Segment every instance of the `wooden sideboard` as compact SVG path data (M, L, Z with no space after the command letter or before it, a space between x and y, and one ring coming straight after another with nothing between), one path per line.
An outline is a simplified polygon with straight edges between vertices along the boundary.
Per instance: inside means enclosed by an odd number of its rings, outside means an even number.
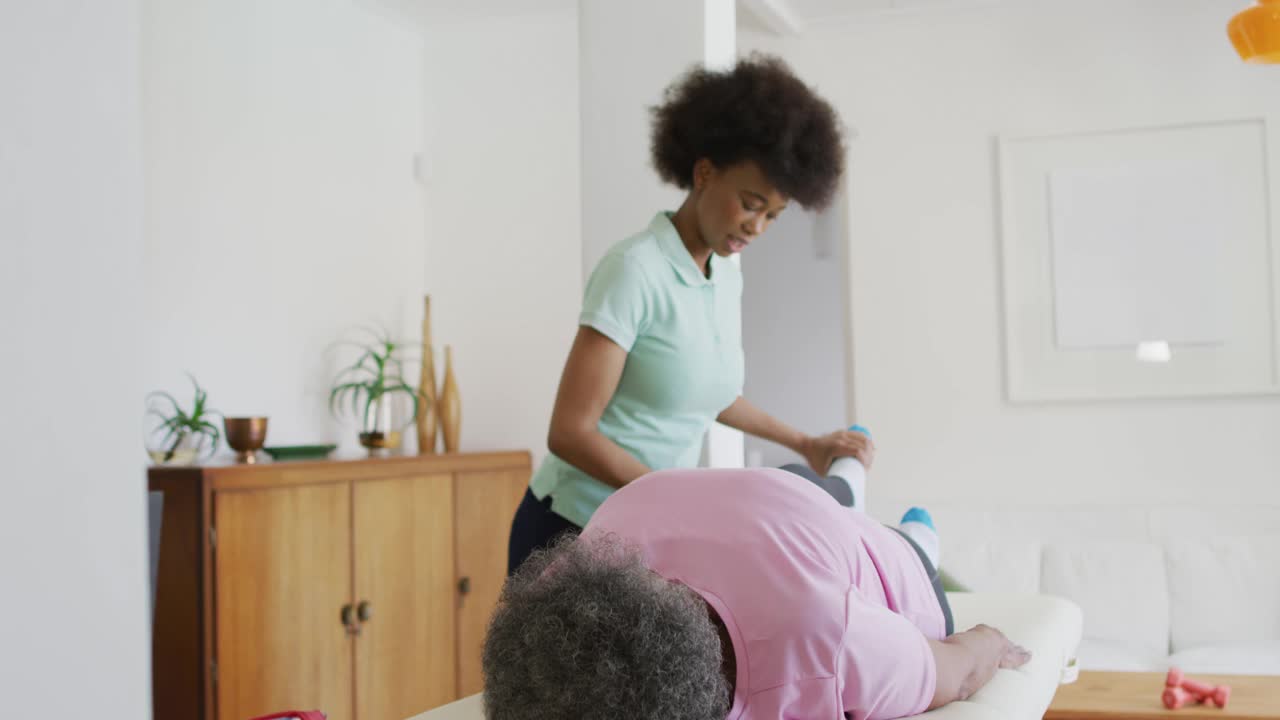
M320 709L332 720L391 720L410 716L481 690L480 652L486 625L505 578L509 525L531 474L531 457L526 451L150 469L149 489L164 492L153 629L153 695L156 720L241 720L284 709Z

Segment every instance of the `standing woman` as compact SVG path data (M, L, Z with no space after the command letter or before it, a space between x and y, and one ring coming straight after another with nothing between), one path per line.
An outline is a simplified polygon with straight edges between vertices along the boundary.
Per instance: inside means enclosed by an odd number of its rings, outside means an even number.
M653 109L652 161L661 178L688 192L676 212L659 212L644 230L613 246L595 268L588 282L578 329L561 378L548 436L550 454L537 470L513 520L509 544L509 573L563 532L578 532L610 493L652 470L696 466L704 434L714 420L798 452L820 476L834 457L853 455L869 466L875 450L865 434L843 431L808 437L743 399L744 361L741 334L742 275L730 256L744 251L792 201L812 210L828 206L843 170L844 148L836 112L777 59L755 54L726 72L694 68L667 89L663 103ZM797 372L803 372L803 349L796 352Z

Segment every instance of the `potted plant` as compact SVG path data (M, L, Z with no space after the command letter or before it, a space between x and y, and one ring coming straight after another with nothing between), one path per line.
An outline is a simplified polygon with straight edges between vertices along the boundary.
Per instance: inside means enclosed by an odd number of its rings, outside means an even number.
M171 394L161 391L155 391L147 395L147 417L156 419L147 436L146 449L153 462L160 465L189 465L216 452L220 441L220 433L216 425L208 420L213 417L221 417L221 412L207 407L207 393L198 383L194 377L188 374L194 388L194 396L190 409L184 409Z
M371 450L393 449L400 446L402 430L414 421L418 411L419 394L404 378L403 357L408 351L408 345L391 339L386 331L378 332L369 331L374 337L371 342L355 343L361 352L356 362L340 371L335 378L329 399L330 411L336 415L349 406L351 413L360 424L359 438L361 445ZM393 398L401 393L409 399L412 409L405 420L398 422L393 418Z

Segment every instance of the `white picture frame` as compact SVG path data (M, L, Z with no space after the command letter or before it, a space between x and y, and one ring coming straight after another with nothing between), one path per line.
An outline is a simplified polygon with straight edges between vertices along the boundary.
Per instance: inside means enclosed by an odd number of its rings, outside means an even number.
M997 138L1005 387L1008 401L1019 403L1269 394L1280 393L1280 300L1276 287L1280 269L1274 226L1280 208L1270 177L1279 148L1274 122L1263 116L1050 134L1003 135ZM1136 351L1140 342L1168 342L1169 362L1143 362Z

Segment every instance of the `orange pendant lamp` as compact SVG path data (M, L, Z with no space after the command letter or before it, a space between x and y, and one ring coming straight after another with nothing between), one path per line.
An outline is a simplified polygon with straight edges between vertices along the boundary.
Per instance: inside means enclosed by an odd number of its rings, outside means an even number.
M1228 26L1228 34L1237 51L1243 60L1250 63L1265 64L1280 64L1280 0L1258 0L1258 4L1243 11L1233 17Z

